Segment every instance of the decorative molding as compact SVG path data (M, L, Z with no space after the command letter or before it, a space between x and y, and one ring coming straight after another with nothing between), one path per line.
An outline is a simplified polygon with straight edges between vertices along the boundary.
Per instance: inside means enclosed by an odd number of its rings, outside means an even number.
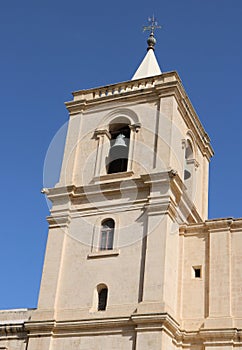
M6 337L10 337L8 336L20 338L19 337L23 338L26 334L26 332L24 326L24 320L22 323L10 324L9 323L0 325L0 339L5 336Z
M44 336L65 337L98 335L121 334L126 330L134 333L147 332L166 332L172 339L173 344L181 346L185 348L190 348L194 345L226 346L224 345L237 346L242 346L242 330L235 327L231 328L216 329L210 328L201 328L197 330L189 331L182 329L179 323L167 313L138 313L135 312L126 316L110 317L105 311L100 318L100 313L91 314L90 318L73 320L67 320L59 321L55 320L37 321L28 321L24 323L25 337L31 338Z
M67 228L70 222L70 216L68 215L55 215L54 213L50 216L49 216L46 218L50 228L55 228L59 227L63 228Z
M223 219L216 219L206 220L205 222L201 222L189 224L183 224L180 228L180 234L185 236L190 235L196 235L207 234L210 232L214 233L223 231L239 233L242 233L242 219L225 218Z
M90 259L104 258L109 257L118 256L120 254L120 250L114 249L112 250L106 250L94 251L88 254L87 258Z
M125 172L115 173L102 175L98 176L95 176L93 179L93 181L95 184L112 180L118 179L125 179L130 177L134 175L134 172L132 171L127 171Z

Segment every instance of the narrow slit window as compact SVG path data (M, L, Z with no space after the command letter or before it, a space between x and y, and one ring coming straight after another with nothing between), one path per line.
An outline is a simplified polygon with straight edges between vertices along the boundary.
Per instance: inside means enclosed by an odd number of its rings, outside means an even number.
M98 311L105 311L107 306L108 289L107 288L103 288L99 291L98 296Z

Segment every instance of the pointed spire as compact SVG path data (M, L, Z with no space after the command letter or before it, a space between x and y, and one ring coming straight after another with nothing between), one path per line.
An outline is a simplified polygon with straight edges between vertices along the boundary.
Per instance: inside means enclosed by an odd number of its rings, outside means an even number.
M148 30L150 31L150 35L148 39L147 40L148 47L147 49L147 53L144 58L137 70L132 78L132 80L153 76L162 74L154 52L155 48L156 40L154 36L154 30L160 28L161 28L157 23L155 19L154 14L153 16L148 18L149 24L149 26L144 26L143 29L144 31Z
M158 63L154 53L153 49L149 49L140 65L132 78L132 80L140 79L142 78L154 76L162 74Z

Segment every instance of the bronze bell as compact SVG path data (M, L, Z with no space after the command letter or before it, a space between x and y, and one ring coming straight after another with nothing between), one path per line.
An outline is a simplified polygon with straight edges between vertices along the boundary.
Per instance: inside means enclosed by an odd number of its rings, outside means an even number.
M110 151L110 156L111 160L118 159L127 158L128 156L128 147L125 141L125 135L121 133L116 137L114 144L111 146Z
M121 133L116 137L114 145L111 147L127 147L126 143L124 139L125 139L125 135L124 135Z

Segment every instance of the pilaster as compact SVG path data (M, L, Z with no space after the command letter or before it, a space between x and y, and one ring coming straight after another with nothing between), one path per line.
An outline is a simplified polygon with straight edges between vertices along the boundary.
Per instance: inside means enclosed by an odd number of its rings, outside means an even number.
M219 328L232 327L233 325L231 310L232 309L231 290L231 242L230 225L232 224L232 220L223 220L225 221L207 223L209 232L209 290L208 297L209 295L208 317L205 322L205 328Z

